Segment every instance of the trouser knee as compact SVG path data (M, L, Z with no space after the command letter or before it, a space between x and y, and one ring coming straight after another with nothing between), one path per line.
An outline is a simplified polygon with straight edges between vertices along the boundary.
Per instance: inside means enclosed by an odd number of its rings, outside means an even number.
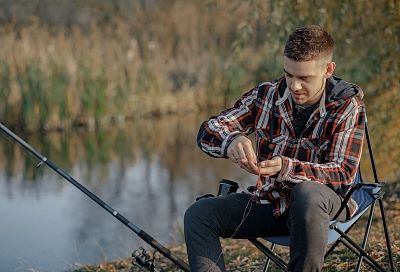
M211 204L207 199L203 199L191 205L186 211L184 215L184 227L185 233L191 232L204 226L211 227L215 226L213 218L214 218L213 213L213 208Z
M327 211L328 201L326 197L324 197L323 190L320 189L326 189L320 186L324 186L326 185L316 183L311 181L309 182L303 182L296 185L293 189L291 193L291 206L290 211L292 215L295 214L297 218L301 218L305 220L311 215L315 221L315 216L321 213L326 213Z
M311 208L316 205L323 203L327 201L327 197L324 197L323 190L325 185L314 182L308 181L310 182L304 182L300 183L295 186L294 187L291 193L291 201L292 203L301 204Z

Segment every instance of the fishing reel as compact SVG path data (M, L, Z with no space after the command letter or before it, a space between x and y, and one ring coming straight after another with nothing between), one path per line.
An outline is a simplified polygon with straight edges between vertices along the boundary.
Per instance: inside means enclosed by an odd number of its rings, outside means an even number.
M153 257L150 257L150 256L143 247L139 247L139 249L134 251L131 256L135 259L132 260L132 264L137 264L141 267L151 272L154 272L155 267L154 266L154 258L155 252L153 253Z

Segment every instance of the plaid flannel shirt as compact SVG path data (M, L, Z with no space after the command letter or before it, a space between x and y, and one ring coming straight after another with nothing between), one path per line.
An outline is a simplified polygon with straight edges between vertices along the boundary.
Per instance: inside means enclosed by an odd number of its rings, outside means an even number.
M258 161L268 160L275 156L282 156L282 170L274 177L262 177L263 183L261 190L256 190L255 186L248 187L249 193L255 194L258 202L262 203L266 200L274 206L274 215L278 217L289 207L291 190L294 185L301 182L318 182L328 186L341 196L345 195L350 188L357 171L361 155L364 136L365 116L365 107L363 101L363 92L358 86L348 83L336 77L332 77L327 80L326 89L318 105L307 122L301 135L296 136L293 127L293 102L289 91L286 87L286 81L282 78L276 81L265 82L245 93L232 107L225 110L217 116L212 117L201 125L197 139L198 146L210 156L227 158L227 146L239 135L248 135L255 132ZM354 214L358 208L355 201L351 199L348 205L350 215Z

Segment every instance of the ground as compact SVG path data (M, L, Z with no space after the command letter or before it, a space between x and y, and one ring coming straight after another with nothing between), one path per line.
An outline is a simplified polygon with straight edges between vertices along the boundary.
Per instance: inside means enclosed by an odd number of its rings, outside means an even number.
M222 241L226 265L228 271L260 271L264 268L265 258L248 240L235 240L227 239ZM384 233L381 219L379 206L376 206L373 224L370 232L367 250L376 261L389 269ZM400 199L395 198L384 203L387 221L389 228L393 256L395 260L396 267L400 267ZM323 271L331 272L336 271L353 271L356 263L356 258L354 254L341 244L325 262ZM100 264L99 266L82 266L72 272L132 272L147 271L132 263L132 258L112 262ZM160 254L155 254L155 271L182 271L177 268L167 259ZM361 244L361 237L365 230L359 226L367 223L367 218L364 217L358 222L358 226L352 229L349 234L353 237ZM184 245L179 245L168 248L176 255L186 261L186 250ZM286 248L277 247L277 251L287 258L288 252ZM364 263L361 271L371 271L371 268ZM278 271L275 266L271 266L270 271Z

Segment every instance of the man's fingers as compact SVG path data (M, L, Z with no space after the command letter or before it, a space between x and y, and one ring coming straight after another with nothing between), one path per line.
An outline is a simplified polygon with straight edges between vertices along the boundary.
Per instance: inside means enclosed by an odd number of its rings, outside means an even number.
M253 157L254 152L252 148L250 140L246 139L249 142L245 141L241 142L237 147L237 151L240 157L239 163L240 167L244 169L250 173L257 174L258 174L258 168L256 164L255 154Z
M228 157L233 161L235 161L235 157L234 157L232 149L228 149L227 154Z
M282 163L280 161L276 159L271 159L273 160L268 160L260 162L259 165L261 167L271 167L278 166Z
M247 159L246 154L244 150L244 147L242 143L239 143L236 149L237 154L238 152L239 160L242 161L246 161Z
M253 174L258 175L258 168L255 164L251 163L244 163L241 161L240 163L239 161L239 166L243 169L244 169L248 172Z
M258 174L258 170L259 168L256 164L256 163L250 161L246 161L242 160L240 163L240 164L245 165L247 169L251 170L251 174L252 173Z
M257 162L257 158L251 143L250 141L243 145L243 150L248 161L249 161L255 164Z
M260 168L260 175L265 176L272 176L276 174L280 171L280 167L278 166L273 166L275 167Z
M274 175L280 172L282 167L282 158L278 156L274 157L270 160L263 161L258 164L260 168L260 173L261 175L270 176Z
M228 147L227 152L228 157L230 157L233 161L237 162L241 157L239 153L239 146L243 140L243 136L239 136L235 139L234 139Z
M228 156L232 161L237 162L240 160L240 155L238 151L237 152L237 148L229 148L227 154Z
M239 155L242 163L249 163L256 164L257 160L256 155L252 146L251 142L248 138L244 138L243 141L239 142L235 148ZM252 167L254 166L249 164L248 166Z
M240 165L240 167L251 173L258 173L258 166L256 165L257 161L256 155L253 149L251 141L247 137L243 136L239 136L231 142L228 148L227 153L228 157L232 159L231 160Z

